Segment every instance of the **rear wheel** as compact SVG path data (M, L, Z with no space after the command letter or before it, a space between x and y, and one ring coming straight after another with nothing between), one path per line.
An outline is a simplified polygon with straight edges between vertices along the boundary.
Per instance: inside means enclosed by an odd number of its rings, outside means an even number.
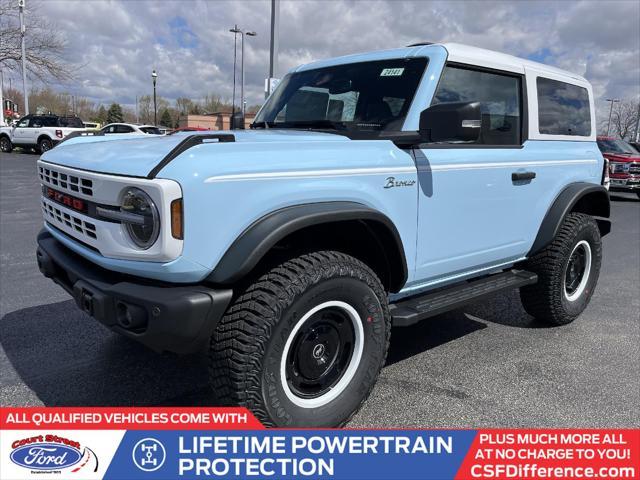
M7 136L1 136L0 139L0 150L4 153L9 153L11 152L13 148L12 144L10 140Z
M553 325L561 325L570 323L585 309L589 302L598 280L602 256L602 249L600 233L596 222L591 216L580 213L570 213L564 220L552 243L525 263L524 268L538 274L538 283L520 289L520 294L524 308L530 314L540 320Z
M38 142L38 149L41 154L53 148L53 143L50 139L45 137L46 138L41 138Z
M311 427L333 427L345 424L360 407L370 392L385 361L390 335L390 318L386 296L380 281L366 265L354 258L338 252L322 251L298 257L283 263L258 279L237 298L222 320L212 338L210 351L211 383L218 398L223 404L247 406L266 426Z

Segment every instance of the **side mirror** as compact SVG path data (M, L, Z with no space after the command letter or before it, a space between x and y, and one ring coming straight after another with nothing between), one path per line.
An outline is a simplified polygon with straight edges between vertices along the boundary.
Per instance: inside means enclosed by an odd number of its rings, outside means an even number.
M479 102L452 102L433 105L421 112L419 126L419 132L423 140L429 142L473 142L478 140L480 133L482 116Z

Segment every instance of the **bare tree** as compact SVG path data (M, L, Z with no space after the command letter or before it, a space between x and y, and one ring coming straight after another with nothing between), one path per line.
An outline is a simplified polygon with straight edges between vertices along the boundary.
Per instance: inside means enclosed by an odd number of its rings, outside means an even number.
M30 75L44 82L52 78L59 80L67 80L72 78L73 69L63 58L63 54L66 44L66 40L63 34L56 25L38 12L39 5L36 1L30 0L25 18L26 30L25 43L27 68ZM21 36L17 0L0 0L0 64L7 70L18 73L21 71Z
M193 104L192 100L186 97L180 97L176 99L176 108L178 111L180 115L184 115L190 112L190 110Z
M617 136L623 139L630 139L634 135L640 112L639 109L639 99L625 99L620 102L617 109L614 109L611 122L612 124L613 130Z

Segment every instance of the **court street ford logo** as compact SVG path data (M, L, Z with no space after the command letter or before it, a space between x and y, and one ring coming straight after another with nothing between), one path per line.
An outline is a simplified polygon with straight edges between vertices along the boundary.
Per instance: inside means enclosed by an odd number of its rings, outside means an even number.
M33 470L48 471L58 471L67 468L76 464L82 459L83 455L78 448L63 443L35 442L19 446L11 452L10 458L13 463L22 467ZM23 439L28 441L29 439Z

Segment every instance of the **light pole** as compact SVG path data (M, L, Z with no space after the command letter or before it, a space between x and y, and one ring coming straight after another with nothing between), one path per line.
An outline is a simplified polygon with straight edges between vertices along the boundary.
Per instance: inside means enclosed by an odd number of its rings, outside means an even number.
M244 90L244 83L245 85L244 76L244 36L255 36L258 34L254 31L244 31L240 29L236 24L233 28L229 31L235 34L233 35L241 34L241 111L244 122L245 107ZM235 37L234 39L234 81L233 100L234 106L233 105L232 119L235 112L235 72L236 56Z
M153 91L154 113L154 126L157 126L157 113L156 92L156 87L157 73L155 69L154 68L151 75L152 77L153 87Z
M236 24L234 28L230 29L230 32L234 33L234 50L233 73L233 82L232 105L231 128L232 130L235 126L235 109L236 79L236 70L237 48L237 34L242 32L241 31Z
M270 43L269 74L265 91L265 100L270 95L272 88L272 84L276 70L278 52L279 28L279 8L280 0L271 0L271 22Z
M244 122L245 111L246 109L244 93L245 78L244 73L244 36L257 36L257 32L251 31L249 32L245 32L245 35L242 36L242 41L241 48L242 52L241 67L241 88L242 112L243 120Z
M18 0L19 12L20 23L21 39L21 50L22 72L23 93L24 97L24 115L30 114L29 113L28 96L26 82L26 57L25 38L25 34L26 30L24 22L24 14L25 0Z
M638 103L637 117L635 131L634 138L635 142L639 142L640 140L640 99Z
M5 125L4 118L4 110L5 112L3 95L4 85L3 70L2 72L1 64L0 66L0 127L4 126Z
M607 102L611 102L610 111L608 122L607 131L607 136L609 136L610 130L611 117L612 117L613 104L620 101L619 99L606 99Z

